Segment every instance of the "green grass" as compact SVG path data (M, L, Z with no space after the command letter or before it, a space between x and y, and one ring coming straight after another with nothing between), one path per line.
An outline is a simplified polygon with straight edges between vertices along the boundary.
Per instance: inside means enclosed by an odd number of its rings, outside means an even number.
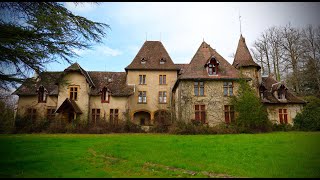
M212 172L214 177L226 176L241 177L320 177L320 132L277 132L276 133L256 134L221 135L177 135L155 134L120 134L98 135L64 134L38 134L16 135L0 135L0 177L208 177L202 172ZM196 172L193 176L184 171ZM169 166L169 169L163 166Z

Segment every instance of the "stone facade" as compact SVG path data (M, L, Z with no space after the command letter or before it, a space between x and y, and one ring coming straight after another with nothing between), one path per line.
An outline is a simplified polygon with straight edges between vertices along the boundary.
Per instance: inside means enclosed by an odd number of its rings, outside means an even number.
M225 107L230 105L230 96L224 93L225 82L232 83L232 95L238 95L239 80L244 77L259 96L262 88L264 96L260 99L267 107L270 120L275 123L280 123L279 110L281 108L281 115L286 116L288 123L292 124L293 120L297 113L301 111L304 103L289 92L285 95L287 100L279 99L277 92L286 88L270 77L262 79L259 65L253 62L252 58L244 42L244 38L241 36L234 64L232 65L206 43L203 42L189 64L174 64L161 42L157 41L146 41L130 65L125 68L125 72L97 72L93 71L87 72L76 63L61 72L50 73L56 75L50 82L34 81L27 82L17 89L15 93L19 96L17 115L26 116L28 107L36 109L37 119L43 119L47 117L47 109L55 109L55 117L70 120L70 114L74 113L76 118L85 123L95 122L93 113L97 114L101 120L110 121L110 115L116 113L118 121L125 120L128 116L134 123L146 126L154 125L159 114L167 113L174 119L189 122L193 120L199 120L199 116L204 119L206 124L213 126L227 122L231 119L225 112ZM204 82L204 94L200 96L194 94L194 82ZM41 85L46 89L47 97L46 102L38 102L38 89ZM77 99L70 99L70 87L77 87ZM146 92L146 102L139 102L139 92ZM159 102L159 92L166 92L166 102ZM166 84L161 84L159 78L165 74ZM140 80L141 75L145 76L145 83L141 85ZM108 101L103 100L104 91L108 96ZM195 109L200 107L204 109L199 112Z

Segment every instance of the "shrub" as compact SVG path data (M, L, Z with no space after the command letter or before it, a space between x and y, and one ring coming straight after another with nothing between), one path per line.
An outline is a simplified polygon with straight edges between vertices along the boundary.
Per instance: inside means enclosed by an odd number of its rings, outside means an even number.
M234 96L231 101L231 104L234 105L235 110L237 114L236 115L236 124L235 124L237 128L240 133L249 133L264 132L271 131L271 123L268 119L268 115L266 109L261 102L259 97L257 97L253 89L243 80L241 80L240 83L239 93L238 96Z
M310 96L305 98L307 100L308 104L304 107L302 112L297 114L295 118L293 119L294 123L294 127L299 130L319 131L320 129L320 98Z
M272 131L289 131L294 130L293 126L289 124L273 124L272 127Z
M0 133L11 133L14 129L14 113L13 108L7 105L1 99L0 102L0 110L1 114L0 121Z

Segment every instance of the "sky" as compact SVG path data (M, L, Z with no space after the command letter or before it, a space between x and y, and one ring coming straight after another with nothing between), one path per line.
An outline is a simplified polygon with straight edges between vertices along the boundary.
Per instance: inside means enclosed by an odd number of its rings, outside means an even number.
M123 72L125 67L130 64L146 40L161 41L169 54L174 63L189 63L203 40L208 43L212 47L230 63L232 64L233 60L232 56L236 51L237 46L240 35L240 20L241 22L241 31L246 40L249 50L255 41L263 31L273 26L284 26L290 23L294 27L304 27L309 24L316 26L320 25L319 21L320 9L320 3L316 2L202 2L133 2L102 2L98 4L90 3L83 3L77 4L70 2L66 2L65 7L75 14L97 22L102 22L111 26L107 31L107 35L102 44L94 44L90 50L74 50L80 56L71 60L74 62L78 62L82 68L88 71L106 71ZM66 62L59 60L60 63L51 63L47 65L47 71L62 71L70 65ZM239 14L241 17L239 21Z

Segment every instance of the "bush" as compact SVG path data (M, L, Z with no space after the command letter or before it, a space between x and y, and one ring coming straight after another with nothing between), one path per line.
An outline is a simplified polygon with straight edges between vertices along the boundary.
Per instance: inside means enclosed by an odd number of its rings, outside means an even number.
M289 124L273 124L272 127L272 131L290 131L294 130L293 126Z
M234 105L235 110L237 114L236 119L236 124L237 128L240 133L250 133L263 132L267 132L272 130L271 127L272 125L268 118L267 110L266 109L261 102L259 97L257 97L253 89L243 80L241 80L240 83L239 93L238 96L234 96L231 101L231 104Z
M302 112L297 114L295 118L293 119L294 123L294 127L299 130L315 131L319 131L320 129L320 98L310 96L305 98L306 99L308 103L304 108Z
M1 114L0 121L0 133L11 133L14 129L14 112L12 107L11 109L9 105L8 107L1 99L0 102L0 110Z
M204 124L192 121L188 123L186 123L182 121L176 121L176 122L172 124L169 128L168 132L171 134L231 134L238 133L238 132L234 126L226 125L224 124L216 126L210 127L208 124Z

